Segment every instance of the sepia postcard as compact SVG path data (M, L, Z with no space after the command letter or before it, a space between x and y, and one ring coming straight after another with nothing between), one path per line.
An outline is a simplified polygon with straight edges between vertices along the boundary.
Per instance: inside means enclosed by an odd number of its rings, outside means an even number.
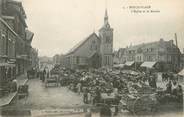
M0 117L184 117L183 103L184 89L184 0L0 0Z

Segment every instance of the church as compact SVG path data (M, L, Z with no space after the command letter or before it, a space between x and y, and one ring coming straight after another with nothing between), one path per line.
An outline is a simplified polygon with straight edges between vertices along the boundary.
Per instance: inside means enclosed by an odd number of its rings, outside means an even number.
M108 14L106 9L105 12L104 22L103 26L99 29L99 33L98 35L94 32L87 37L76 45L70 50L64 56L63 62L65 67L73 69L80 68L78 69L93 68L102 68L100 67L112 68L113 64L113 28L111 28L111 27L108 20Z

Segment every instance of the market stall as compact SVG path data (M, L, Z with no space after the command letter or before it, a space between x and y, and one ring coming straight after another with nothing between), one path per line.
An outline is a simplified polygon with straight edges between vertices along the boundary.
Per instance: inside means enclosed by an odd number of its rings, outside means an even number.
M183 88L184 86L184 69L182 69L178 74L178 83L179 81L182 85Z

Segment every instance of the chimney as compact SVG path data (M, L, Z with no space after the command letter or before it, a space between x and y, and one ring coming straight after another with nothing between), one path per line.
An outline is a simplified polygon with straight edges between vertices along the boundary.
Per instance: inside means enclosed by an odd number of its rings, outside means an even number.
M171 47L172 47L174 43L173 40L170 40L169 42Z
M163 42L165 40L162 38L160 38L160 42Z
M177 36L176 32L175 34L175 37L176 47L178 47Z

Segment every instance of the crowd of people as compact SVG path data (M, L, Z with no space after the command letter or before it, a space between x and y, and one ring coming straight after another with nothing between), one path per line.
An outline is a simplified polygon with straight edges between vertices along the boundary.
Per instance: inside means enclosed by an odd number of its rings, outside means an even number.
M183 103L183 90L181 85L179 84L174 80L169 80L167 84L166 85L166 90L164 91L165 95L162 96L164 97L159 99L163 99L162 102L176 101L181 103L182 105Z
M73 70L64 68L59 66L55 66L50 72L50 74L58 74L58 75L60 79L60 85L64 87L67 87L72 91L77 93L83 97L83 102L86 104L91 104L96 105L102 103L104 99L106 93L106 97L113 97L113 102L112 100L106 103L110 104L117 105L120 103L120 102L122 94L130 94L135 96L139 96L143 93L152 93L156 91L157 89L157 75L154 73L148 73L129 70L113 70L103 69L81 70ZM182 87L177 82L177 78L169 78L172 76L167 75L167 82L166 86L167 88L163 92L168 93L176 95L178 100L182 100L181 99L183 95ZM119 108L115 108L115 113L117 113Z

